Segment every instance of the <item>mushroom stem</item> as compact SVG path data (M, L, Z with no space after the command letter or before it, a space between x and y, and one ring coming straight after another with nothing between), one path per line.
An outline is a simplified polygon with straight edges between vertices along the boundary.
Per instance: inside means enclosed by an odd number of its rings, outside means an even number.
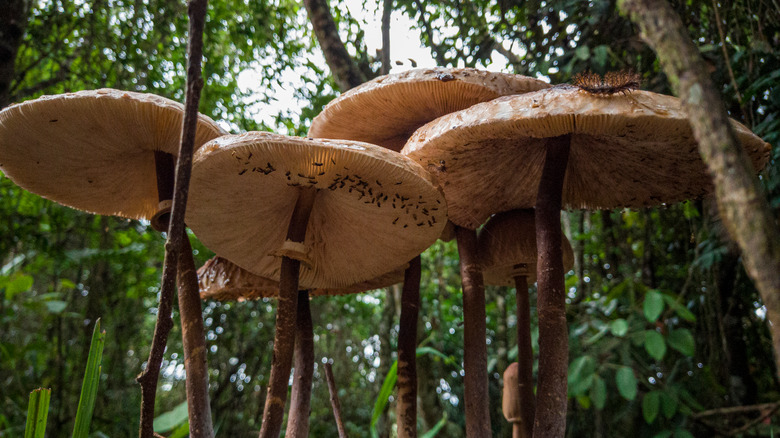
M283 419L295 340L295 331L300 261L283 256L281 263L281 271L272 364L269 380L268 392L266 398L261 429L259 436L263 438L279 436ZM316 188L301 188L290 222L287 234L287 240L300 243L304 241L309 218L316 195Z
M296 328L294 359L294 375L285 437L309 437L309 419L314 363L313 340L313 327L309 302L309 294L307 290L300 290L298 294Z
M410 261L409 266L405 272L404 282L401 300L401 310L398 339L398 355L397 378L398 389L397 412L397 431L399 438L417 437L417 384L416 363L417 325L420 302L421 259L419 255Z
M207 352L203 322L202 309L197 275L193 258L193 254L189 239L184 231L181 241L180 252L178 260L178 281L179 287L178 300L182 331L182 338L185 362L186 377L185 381L190 427L190 433L192 437L214 437L208 391L208 379Z
M158 201L160 202L172 200L174 191L175 165L175 157L171 154L161 151L155 150L154 157L156 172L156 178L158 194ZM170 215L170 206L155 213L151 221L151 226L156 230L160 232L164 232L168 230Z
M538 255L537 270L537 282L538 286L537 305L539 332L539 357L538 396L534 427L534 436L553 437L563 437L565 432L567 404L568 332L565 310L565 294L562 252L562 240L560 214L562 206L562 192L570 148L570 135L549 138L546 142L546 157L536 199L536 228Z
M517 359L518 365L518 384L517 389L520 402L520 415L522 422L513 424L513 436L528 438L532 437L535 411L535 396L533 390L534 385L532 372L533 364L533 357L531 337L530 303L528 289L527 276L523 275L514 276L516 288L517 339L518 355ZM523 430L521 434L517 434L519 429Z
M492 435L489 408L487 362L485 293L481 268L477 260L477 240L476 231L457 226L455 232L460 259L460 266L463 294L464 334L464 369L465 373L464 382L464 392L466 420L466 436L470 438L479 437L488 437Z

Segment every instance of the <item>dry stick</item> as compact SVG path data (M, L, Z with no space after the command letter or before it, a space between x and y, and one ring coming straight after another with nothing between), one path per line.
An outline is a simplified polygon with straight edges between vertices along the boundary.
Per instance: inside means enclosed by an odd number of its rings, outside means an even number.
M296 312L297 308L300 261L286 257L282 257L273 354L268 390L265 404L261 428L259 436L263 438L276 437L280 435L284 412L295 341ZM301 188L299 193L287 233L287 240L299 243L304 241L309 218L316 195L317 190L312 188Z
M154 436L153 427L155 400L160 368L163 358L168 335L173 325L172 316L172 297L175 284L174 269L164 269L161 282L160 297L157 312L157 317L151 346L146 368L135 380L141 385L142 396L140 417L139 436L143 438L150 438ZM170 154L155 151L155 158L158 192L158 200L161 202L172 199L173 195L174 175L174 162ZM164 218L160 216L158 221L151 222L159 232L161 224L168 220L169 216ZM168 266L174 257L166 252L164 265Z
M539 370L535 419L533 437L563 437L565 431L567 403L568 332L566 319L561 225L562 190L570 147L570 135L547 139L546 157L536 199L536 229L538 254L537 271L537 306L539 333Z
M294 375L285 437L308 437L309 431L309 420L314 364L313 337L313 328L310 307L308 290L302 290L298 292L295 345L294 356Z
M333 375L330 363L326 361L324 364L324 368L329 391L330 395L330 399L334 415L337 425L338 434L339 438L346 438L347 436L342 420L340 407L335 380Z
M142 405L139 436L145 438L153 436L154 401L160 366L168 336L172 323L170 319L172 296L176 271L181 249L185 238L184 221L197 123L198 108L203 81L201 74L203 31L208 0L191 0L188 5L189 28L187 85L181 141L176 168L173 201L166 245L157 320L147 368L137 379L142 387ZM191 437L213 437L210 408L208 402L208 376L199 376L187 370L187 395ZM185 321L182 317L182 325L200 325L202 331L202 314L197 314L197 321ZM196 413L192 410L194 406L203 405L195 399L205 400L205 412ZM201 348L205 359L205 338L191 348ZM184 256L192 259L192 251L184 251ZM193 356L185 344L185 357ZM160 159L159 169L167 167ZM207 383L191 385L190 381ZM160 184L158 180L158 187L165 187L168 183ZM197 392L190 394L190 389Z
M417 384L416 361L417 329L418 316L420 303L421 260L419 255L410 261L409 266L405 272L403 290L401 300L401 310L398 339L397 384L398 388L397 411L397 432L399 438L417 437Z
M455 231L460 259L460 266L463 294L464 332L464 396L466 420L466 436L471 438L492 436L489 407L487 363L485 293L481 268L477 261L477 246L476 231L456 226Z
M182 331L182 336L186 375L185 383L188 402L189 432L191 437L213 437L213 430L208 392L208 378L207 355L198 280L190 243L185 231L182 229L182 242L178 265L178 300Z
M772 335L778 373L780 371L780 296L777 292L780 288L780 234L773 214L745 151L739 145L717 90L714 86L699 51L690 38L680 19L667 2L656 0L619 0L619 6L640 29L642 37L655 52L673 88L679 96L689 119L702 156L713 178L719 211L729 233L741 248L744 266L766 305Z
M520 400L520 408L521 424L513 423L513 436L517 438L521 437L528 438L532 437L535 412L535 396L533 390L534 386L532 370L534 361L533 357L531 336L530 306L527 279L526 275L519 275L514 278L516 289L517 340L518 354L518 392ZM522 428L522 434L518 434L517 428Z

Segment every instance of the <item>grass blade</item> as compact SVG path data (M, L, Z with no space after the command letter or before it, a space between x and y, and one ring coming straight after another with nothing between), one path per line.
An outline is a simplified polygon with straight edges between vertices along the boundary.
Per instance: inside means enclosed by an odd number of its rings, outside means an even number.
M28 411L25 429L24 438L44 438L45 432L51 394L51 389L47 388L39 388L30 392L28 407Z
M88 438L90 425L96 398L98 385L102 367L102 356L105 338L105 331L100 331L100 319L97 319L94 329L84 378L72 437L75 438Z
M392 393L397 380L397 359L392 365L386 376L376 401L374 407L370 424L370 433L372 438L377 438L379 435L376 429L376 423L384 410Z

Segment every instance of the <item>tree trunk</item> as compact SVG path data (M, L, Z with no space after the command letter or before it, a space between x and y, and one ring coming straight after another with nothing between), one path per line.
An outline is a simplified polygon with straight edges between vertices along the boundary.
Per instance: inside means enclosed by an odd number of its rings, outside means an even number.
M25 0L5 0L0 8L0 110L11 103L10 89L15 77L15 64L17 53L27 26L28 14L28 2Z
M327 0L304 0L304 4L317 39L322 49L325 58L337 85L342 92L346 91L361 84L365 81L365 77L349 54L344 44L339 37L338 30L330 10Z
M740 246L746 270L758 289L766 306L768 319L774 322L771 326L777 368L780 372L780 294L780 232L748 157L739 145L721 100L698 50L689 37L679 17L664 0L619 0L618 5L640 29L642 37L654 50L673 88L680 97L684 108L688 115L703 158L713 178L719 210L729 233Z

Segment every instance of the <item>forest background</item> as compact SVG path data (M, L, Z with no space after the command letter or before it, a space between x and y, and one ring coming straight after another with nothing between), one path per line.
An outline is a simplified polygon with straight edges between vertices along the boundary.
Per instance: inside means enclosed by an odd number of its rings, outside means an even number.
M564 212L562 222L575 250L575 268L567 274L570 351L568 436L768 436L779 431L776 401L780 394L762 302L743 269L737 246L727 238L711 199L636 211ZM28 393L39 385L53 388L48 436L65 436L71 429L94 322L99 316L107 335L98 399L92 425L93 436L136 436L141 393L135 380L149 353L162 265L163 238L144 223L85 214L31 195L0 175L0 436L19 436L23 430ZM304 136L311 118L340 92L387 71L394 61L413 62L390 50L369 53L362 18L341 1L213 0L209 5L204 48L204 87L200 110L233 131L266 130ZM3 0L0 10L0 107L42 95L105 87L153 93L183 101L187 19L185 3L159 0ZM398 10L417 27L437 66L485 67L496 55L506 60L509 71L567 83L576 72L633 69L643 74L643 89L672 94L655 57L612 1L458 1L385 0L378 7L383 18ZM747 125L772 145L780 145L780 7L776 0L710 1L672 2L709 67L732 117ZM366 436L372 423L378 436L391 436L394 417L392 397L382 410L381 385L395 359L401 289L391 288L354 296L313 298L316 358L331 357L347 429L352 436ZM259 426L272 354L274 302L264 300L240 303L204 303L212 411L218 436L255 436ZM418 359L421 432L441 425L440 436L463 435L462 318L457 252L454 243L438 242L424 255L419 345L427 348ZM501 373L516 356L513 289L487 288L487 319L492 423L495 436L512 436L500 412ZM168 341L156 412L173 412L185 400L180 331L175 327ZM311 436L337 436L320 367L316 367L311 418ZM760 177L776 217L780 217L779 148ZM256 89L238 87L242 71L255 70ZM286 88L300 108L274 101L275 91ZM198 264L214 255L191 236ZM331 13L337 27L322 27ZM724 409L758 405L756 409Z

